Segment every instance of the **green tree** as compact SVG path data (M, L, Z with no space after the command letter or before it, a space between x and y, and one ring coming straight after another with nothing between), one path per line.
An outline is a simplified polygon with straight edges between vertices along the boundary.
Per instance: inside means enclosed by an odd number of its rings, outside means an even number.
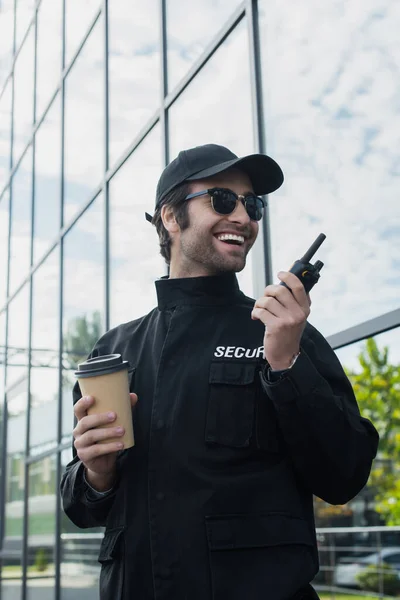
M373 338L369 338L358 356L361 369L357 371L346 370L351 382L362 414L371 420L378 431L380 436L378 459L374 463L368 485L374 492L377 510L384 518L388 525L400 525L400 485L397 481L400 470L400 365L390 364L388 347L380 349Z
M94 311L91 317L86 315L80 316L73 319L68 323L67 332L64 342L65 359L67 362L67 368L75 369L78 363L84 361L101 335L102 329L102 321L100 312Z

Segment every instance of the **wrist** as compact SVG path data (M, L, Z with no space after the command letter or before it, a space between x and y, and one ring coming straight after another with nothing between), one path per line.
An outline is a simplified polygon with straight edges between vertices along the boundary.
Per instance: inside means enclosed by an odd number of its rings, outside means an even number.
M285 359L278 361L269 361L268 359L268 364L271 371L284 371L292 368L300 354L300 349L299 351L292 355L289 359Z
M99 474L94 472L87 468L85 470L85 477L87 482L95 491L102 492L108 491L115 485L117 477L116 470L111 473L107 474Z

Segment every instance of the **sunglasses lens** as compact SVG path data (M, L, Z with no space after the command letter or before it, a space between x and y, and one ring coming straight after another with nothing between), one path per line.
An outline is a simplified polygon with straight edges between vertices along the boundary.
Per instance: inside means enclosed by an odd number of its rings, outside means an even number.
M259 197L254 195L250 195L246 197L246 209L249 216L251 220L257 221L261 220L263 214L264 204L263 200Z
M237 199L231 191L223 189L215 189L212 195L213 203L213 207L216 212L223 215L231 214L235 210Z

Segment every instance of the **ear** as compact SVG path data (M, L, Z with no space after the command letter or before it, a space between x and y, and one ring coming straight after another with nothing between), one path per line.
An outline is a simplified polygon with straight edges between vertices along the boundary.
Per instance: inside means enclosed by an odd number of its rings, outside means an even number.
M172 206L164 205L161 209L161 216L164 226L169 233L176 233L180 231L180 227L176 221Z

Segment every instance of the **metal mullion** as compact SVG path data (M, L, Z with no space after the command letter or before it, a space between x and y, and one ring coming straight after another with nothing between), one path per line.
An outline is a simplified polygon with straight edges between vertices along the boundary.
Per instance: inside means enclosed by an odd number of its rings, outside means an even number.
M17 9L17 0L14 0L14 24L13 47L13 59L10 71L5 80L3 87L0 92L0 101L7 85L8 81L11 76L14 69L16 59L17 59L24 44L29 34L30 29L35 20L36 16L36 12L40 5L42 0L38 0L38 1L34 8L34 15L28 25L17 52L16 49L16 37Z
M167 49L167 21L166 0L159 0L160 18L160 55L161 59L160 63L161 73L161 81L160 90L161 94L160 103L160 121L162 136L162 154L163 166L167 166L169 162L169 141L168 118L168 111L165 105L165 100L168 94L168 72Z
M57 434L57 448L52 448L48 454L56 453L56 473L57 481L60 482L62 474L61 469L61 455L58 449L60 445L62 437L62 433L63 369L62 359L63 345L63 305L64 283L64 239L61 233L63 228L64 218L64 180L65 136L65 78L62 76L60 89L61 99L61 138L60 175L60 233L58 237L59 248L59 296L58 300L59 308L59 347L58 366L59 370L58 387ZM61 596L61 556L62 552L61 545L61 498L58 492L56 496L55 541L54 557L55 569L55 596L56 600L60 600ZM66 4L67 0L62 0L62 34L61 67L63 73L65 66L66 40Z
M109 169L109 122L110 115L109 100L109 19L108 0L103 0L102 8L104 13L103 17L104 49L104 86L103 91L105 104L104 109L104 179L103 183L104 203L104 215L105 255L104 253L105 268L104 272L105 280L104 295L105 293L105 302L104 306L105 310L104 321L106 332L109 328L110 324L110 278L111 274L110 253L110 211L109 182L107 179L107 173Z
M335 350L349 345L381 334L387 332L400 326L400 309L396 309L386 313L337 333L327 336L327 341Z
M177 99L214 54L245 16L246 6L246 1L243 1L238 7L224 26L210 43L198 59L178 85L174 89L165 99L163 108L168 109Z
M254 140L257 152L266 154L265 128L264 123L262 88L262 74L260 48L257 0L247 0L246 11L249 42L250 71L253 127ZM270 243L270 230L268 202L268 197L265 196L266 202L266 206L261 224L262 245L261 249L256 248L257 254L252 264L253 270L254 291L256 296L262 295L265 286L273 282L272 273ZM263 280L260 282L260 263L262 263Z
M18 168L31 143L33 137L45 118L57 94L62 87L64 81L77 59L81 50L95 26L103 11L99 10L96 14L85 35L82 42L79 46L70 63L66 69L63 63L63 70L61 76L61 80L58 84L46 108L43 112L39 121L34 126L32 130L32 134L27 143L17 162L14 166L9 175L11 178ZM0 192L0 197L2 196L7 186L7 184Z
M118 160L113 166L111 170L106 173L106 181L109 181L120 168L129 158L136 149L157 124L160 120L160 111L161 110L157 109L156 113L150 118L127 149L123 153Z

